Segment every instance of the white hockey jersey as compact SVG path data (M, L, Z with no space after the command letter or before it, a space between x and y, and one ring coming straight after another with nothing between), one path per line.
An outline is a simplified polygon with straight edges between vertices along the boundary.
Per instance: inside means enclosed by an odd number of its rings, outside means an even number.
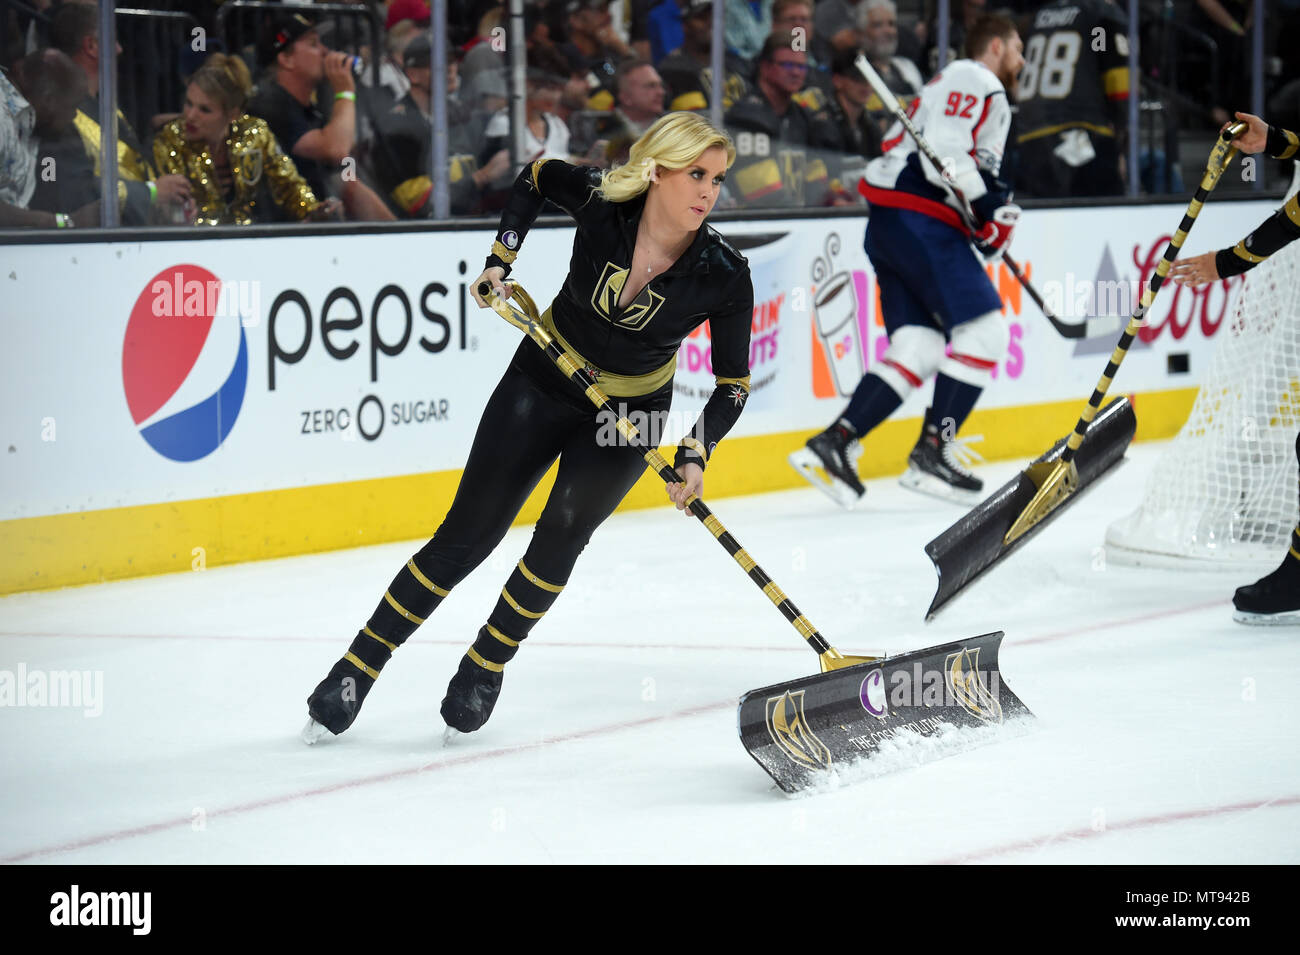
M1005 91L999 79L987 66L967 58L950 63L923 88L921 96L915 101L909 118L937 155L947 164L957 185L972 204L987 196L976 208L999 205L1006 201L1004 189L989 195L989 183L995 181L1000 170L1011 122L1011 111ZM883 141L884 154L869 163L860 191L873 204L915 209L962 229L958 206L931 163L919 154L910 134L896 120Z

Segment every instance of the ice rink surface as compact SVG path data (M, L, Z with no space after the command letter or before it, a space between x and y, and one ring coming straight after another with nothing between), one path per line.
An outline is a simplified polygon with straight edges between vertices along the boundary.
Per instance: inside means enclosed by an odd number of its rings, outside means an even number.
M1000 628L1002 677L1038 716L1029 726L999 730L986 745L927 761L925 747L889 754L890 764L853 768L815 792L785 797L737 741L736 703L743 692L816 672L816 655L699 525L666 508L616 515L595 535L563 594L508 667L500 704L486 728L444 747L438 709L447 682L525 547L532 528L517 528L393 658L351 731L311 748L299 741L307 695L345 648L417 541L0 599L0 671L86 671L103 682L90 707L0 706L0 862L61 863L767 863L1300 863L1300 628L1247 628L1231 621L1231 591L1259 575L1119 567L1101 548L1105 525L1133 508L1160 446L1136 445L1121 468L926 625L922 617L937 584L923 545L964 512L876 480L858 511L842 512L812 489L712 501L718 517L841 652L902 652ZM1012 476L1018 461L981 468L990 491Z

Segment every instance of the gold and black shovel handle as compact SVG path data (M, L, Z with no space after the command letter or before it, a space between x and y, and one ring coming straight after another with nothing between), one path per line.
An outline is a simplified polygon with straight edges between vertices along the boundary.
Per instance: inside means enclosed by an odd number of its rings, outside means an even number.
M1203 206L1237 151L1231 141L1247 128L1245 123L1235 123L1224 128L1212 151L1203 177L1142 296L1116 346L1108 363L1058 460L1033 464L1025 472L1038 489L1036 495L1007 533L1003 543L1009 544L1022 536L1070 495L1078 487L1078 473L1073 459L1088 429L1098 412L1125 356L1145 322L1145 317L1179 253Z
M546 354L566 377L582 389L595 407L617 418L616 428L630 447L641 454L650 467L667 483L683 483L683 479L657 449L648 447L641 438L639 430L613 406L589 370L579 365L555 340L543 325L536 304L520 285L511 282L510 299L503 299L485 282L478 285L478 293L498 315L527 334ZM816 652L823 672L872 661L879 658L846 656L831 645L725 528L719 520L697 496L691 495L686 503L689 509Z

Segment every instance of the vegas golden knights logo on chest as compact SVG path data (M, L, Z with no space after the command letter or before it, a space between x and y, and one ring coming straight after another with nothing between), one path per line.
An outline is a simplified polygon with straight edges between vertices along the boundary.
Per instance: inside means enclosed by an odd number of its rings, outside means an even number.
M653 291L647 285L629 305L620 313L618 302L629 275L629 270L620 268L612 263L607 262L595 287L592 299L592 305L594 309L620 327L633 331L640 331L650 322L665 300L664 296Z

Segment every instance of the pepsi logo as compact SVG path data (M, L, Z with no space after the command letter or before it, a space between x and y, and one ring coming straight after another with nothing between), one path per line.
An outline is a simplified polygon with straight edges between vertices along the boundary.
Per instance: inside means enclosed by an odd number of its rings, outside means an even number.
M125 332L122 359L123 385L129 412L143 439L159 454L175 462L195 462L216 451L231 433L243 404L248 377L248 346L232 283L224 283L207 270L191 263L166 268L147 283L133 307Z

